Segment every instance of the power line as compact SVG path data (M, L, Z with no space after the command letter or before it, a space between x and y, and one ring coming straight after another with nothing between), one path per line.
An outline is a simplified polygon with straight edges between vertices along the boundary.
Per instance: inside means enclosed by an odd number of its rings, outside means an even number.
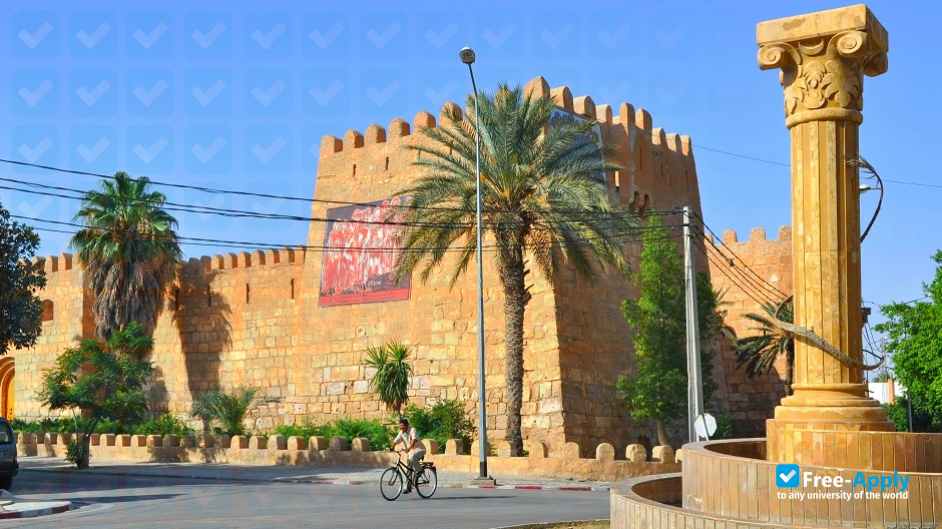
M254 218L266 220L281 220L311 222L337 222L374 225L386 225L451 229L472 227L473 223L444 223L386 220L376 221L340 217L336 218L315 217L274 213L207 206L198 204L189 204L166 201L160 206L168 211L220 216L232 218ZM4 177L0 177L0 181L10 182L27 186L76 194L80 196L73 196L30 190L7 186L0 186L0 188L18 192L75 200L84 201L87 191L69 187L46 184ZM591 220L593 216L598 220L607 220L599 212L589 211L583 211L581 219L573 217L568 220ZM675 214L677 210L648 210L645 214L665 216ZM613 211L610 215L611 218L632 214L628 212Z
M754 282L758 282L759 286L774 294L774 297L780 296L787 299L788 295L778 288L773 284L766 280L757 273L722 240L706 223L701 215L694 213L705 230L711 234L712 238L707 239L712 246L717 247L714 241L718 241L733 257L733 258L741 263L747 272L749 272L754 278Z
M765 292L756 288L753 284L745 280L740 270L730 262L729 258L721 254L713 247L707 244L702 244L701 251L710 261L733 285L737 287L760 306L768 304L778 304L782 300L772 298Z
M695 148L717 153L729 156L781 167L790 167L789 163L782 162L734 152L713 147L705 146L701 144L696 144ZM891 179L883 179L884 181L899 184L932 188L942 188L942 184L937 184Z
M296 244L288 244L195 237L177 236L181 243L205 246L232 246L240 248L263 248L268 249L293 248L309 250L326 251L400 252L416 252L433 251L462 252L466 249L460 246L436 247L406 247L376 246L362 247ZM11 217L30 221L95 230L105 230L102 228L85 226L77 223L20 215L11 215ZM626 243L640 241L640 236L636 231L642 231L649 228L639 228L615 234L612 239ZM74 235L78 232L39 227L35 229ZM600 237L582 238L582 243L590 243L594 240L600 240ZM486 245L482 247L485 251L498 249L499 245ZM662 227L676 229L683 225L667 225ZM538 248L543 246L530 246L527 248ZM556 243L549 243L545 246L551 246ZM663 237L667 239L672 237Z

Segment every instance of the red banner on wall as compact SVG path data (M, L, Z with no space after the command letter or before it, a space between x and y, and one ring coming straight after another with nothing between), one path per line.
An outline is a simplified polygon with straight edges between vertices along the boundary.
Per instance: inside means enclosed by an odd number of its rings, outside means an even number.
M333 306L392 301L409 299L411 284L408 276L399 281L395 281L395 266L400 254L398 248L401 243L398 238L403 226L383 222L401 218L400 211L405 199L397 197L360 206L346 206L327 210L328 223L325 236L319 302L320 306Z

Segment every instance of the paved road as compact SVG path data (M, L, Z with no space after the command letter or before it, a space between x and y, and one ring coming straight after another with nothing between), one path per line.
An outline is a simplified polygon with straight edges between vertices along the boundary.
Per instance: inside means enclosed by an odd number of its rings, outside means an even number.
M69 499L86 505L69 513L30 520L0 522L0 527L67 527L71 529L214 528L266 528L276 527L336 529L353 528L414 529L419 527L433 529L477 529L530 522L601 518L608 516L608 494L602 492L537 491L458 489L440 489L433 499L423 500L412 493L393 503L383 500L373 485L344 486L289 483L233 482L157 477L124 477L88 474L42 472L25 470L15 479L14 494L31 499Z

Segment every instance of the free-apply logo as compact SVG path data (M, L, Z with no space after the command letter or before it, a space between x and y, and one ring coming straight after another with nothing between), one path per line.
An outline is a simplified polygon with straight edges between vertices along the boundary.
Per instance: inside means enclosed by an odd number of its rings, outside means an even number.
M777 464L775 468L775 480L777 488L790 490L778 492L778 497L782 499L840 499L844 500L859 499L895 499L908 497L909 476L893 472L892 474L874 473L869 474L859 471L851 478L840 475L821 474L808 470L802 471L798 464Z
M778 464L775 469L776 475L776 485L780 488L797 488L800 484L800 470L798 464Z

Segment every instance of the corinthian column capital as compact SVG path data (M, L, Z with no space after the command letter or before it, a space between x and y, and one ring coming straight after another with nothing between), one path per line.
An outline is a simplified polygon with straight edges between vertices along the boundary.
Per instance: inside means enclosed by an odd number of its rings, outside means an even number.
M888 39L886 31L864 4L762 22L757 26L758 62L761 69L781 68L780 80L784 90L786 125L790 128L800 123L819 120L835 120L861 122L863 75L878 76L887 70Z

